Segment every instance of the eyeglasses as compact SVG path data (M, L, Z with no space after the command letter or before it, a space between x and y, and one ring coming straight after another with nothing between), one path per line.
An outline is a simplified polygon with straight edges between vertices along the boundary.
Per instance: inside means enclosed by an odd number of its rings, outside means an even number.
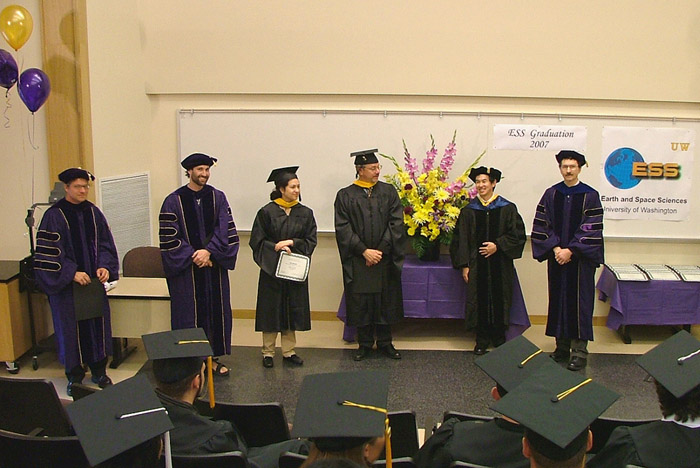
M380 164L376 165L378 166L361 166L362 169L365 169L371 172L378 172L382 169L382 165Z
M78 190L88 190L90 189L90 185L73 184L72 187Z

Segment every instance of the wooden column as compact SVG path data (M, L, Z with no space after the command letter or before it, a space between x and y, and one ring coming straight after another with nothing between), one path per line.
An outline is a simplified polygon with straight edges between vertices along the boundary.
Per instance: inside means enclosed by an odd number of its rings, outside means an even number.
M51 186L56 179L56 175L67 167L79 166L93 172L94 165L92 148L87 39L86 5L85 0L43 0L41 3L44 71L49 77L51 84L51 93L46 103L47 140Z

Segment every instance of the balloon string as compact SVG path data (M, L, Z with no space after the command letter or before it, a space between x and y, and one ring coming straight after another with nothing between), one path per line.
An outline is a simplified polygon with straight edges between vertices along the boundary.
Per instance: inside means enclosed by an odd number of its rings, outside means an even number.
M31 131L28 126L28 137L30 144L34 150L39 150L38 146L36 146L34 142L35 134L35 114L36 113L32 112L30 118L31 118L32 126Z
M12 108L11 101L10 103L9 89L8 89L5 94L6 100L6 106L3 112L3 116L5 121L4 124L4 128L10 128L11 126L11 120L7 114L8 110Z

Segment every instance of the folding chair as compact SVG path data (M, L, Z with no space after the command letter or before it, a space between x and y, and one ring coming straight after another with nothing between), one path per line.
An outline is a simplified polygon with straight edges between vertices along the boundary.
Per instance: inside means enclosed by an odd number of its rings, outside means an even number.
M94 393L100 390L99 388L91 387L83 384L73 383L71 387L72 393L73 402L78 400Z
M173 468L251 468L245 456L239 451L232 451L229 452L194 455L172 455L172 462Z
M456 418L462 421L480 421L487 422L493 420L493 416L488 416L471 414L452 411L445 411L443 415L443 422L444 422L451 418Z
M306 461L307 457L306 455L299 454L292 452L286 452L280 455L278 463L278 468L298 468Z
M492 468L482 465L474 464L467 462L460 461L456 461L450 464L450 468Z
M282 404L277 402L263 403L237 404L217 402L214 409L213 416L215 420L228 420L234 424L249 447L260 447L291 439L289 428Z
M629 420L603 417L599 417L591 424L590 429L593 434L593 445L589 453L594 454L598 453L605 445L614 429L620 426L627 426L631 427L649 423L657 420L658 419L646 420Z
M413 461L412 457L399 457L397 458L392 458L392 466L396 468L417 468ZM373 468L386 468L386 460L376 460L372 465Z
M128 251L125 255L122 262L123 276L128 277L140 277L163 278L165 277L160 248L153 246L143 246L134 248Z
M0 429L26 435L37 435L58 437L75 435L66 413L53 385L50 381L42 379L23 379L0 377Z
M59 437L39 437L16 433L0 429L0 465L4 468L89 468L90 466L85 456L77 436Z
M388 412L389 423L391 430L391 440L392 456L397 459L408 457L413 457L417 452L419 448L419 440L415 412L411 410L403 410L405 411Z

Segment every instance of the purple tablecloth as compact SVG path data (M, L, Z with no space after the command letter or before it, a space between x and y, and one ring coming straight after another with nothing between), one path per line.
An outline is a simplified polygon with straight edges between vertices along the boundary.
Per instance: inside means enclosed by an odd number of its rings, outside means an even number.
M696 324L700 323L700 283L677 281L652 280L647 282L620 281L605 266L595 287L599 290L599 299L604 302L610 297L610 310L606 324L609 329L617 330L624 325L677 325Z
M443 254L437 262L426 262L418 260L416 256L410 255L405 258L402 274L402 282L404 313L405 318L435 318L464 319L465 315L464 311L466 296L466 285L463 280L460 272L452 267L449 256ZM518 278L516 272L513 283L513 301L510 312L510 325L505 335L508 340L520 335L529 327L530 323ZM354 341L356 332L354 327L344 326L343 340L350 342ZM346 316L345 298L343 294L337 315L344 323Z

